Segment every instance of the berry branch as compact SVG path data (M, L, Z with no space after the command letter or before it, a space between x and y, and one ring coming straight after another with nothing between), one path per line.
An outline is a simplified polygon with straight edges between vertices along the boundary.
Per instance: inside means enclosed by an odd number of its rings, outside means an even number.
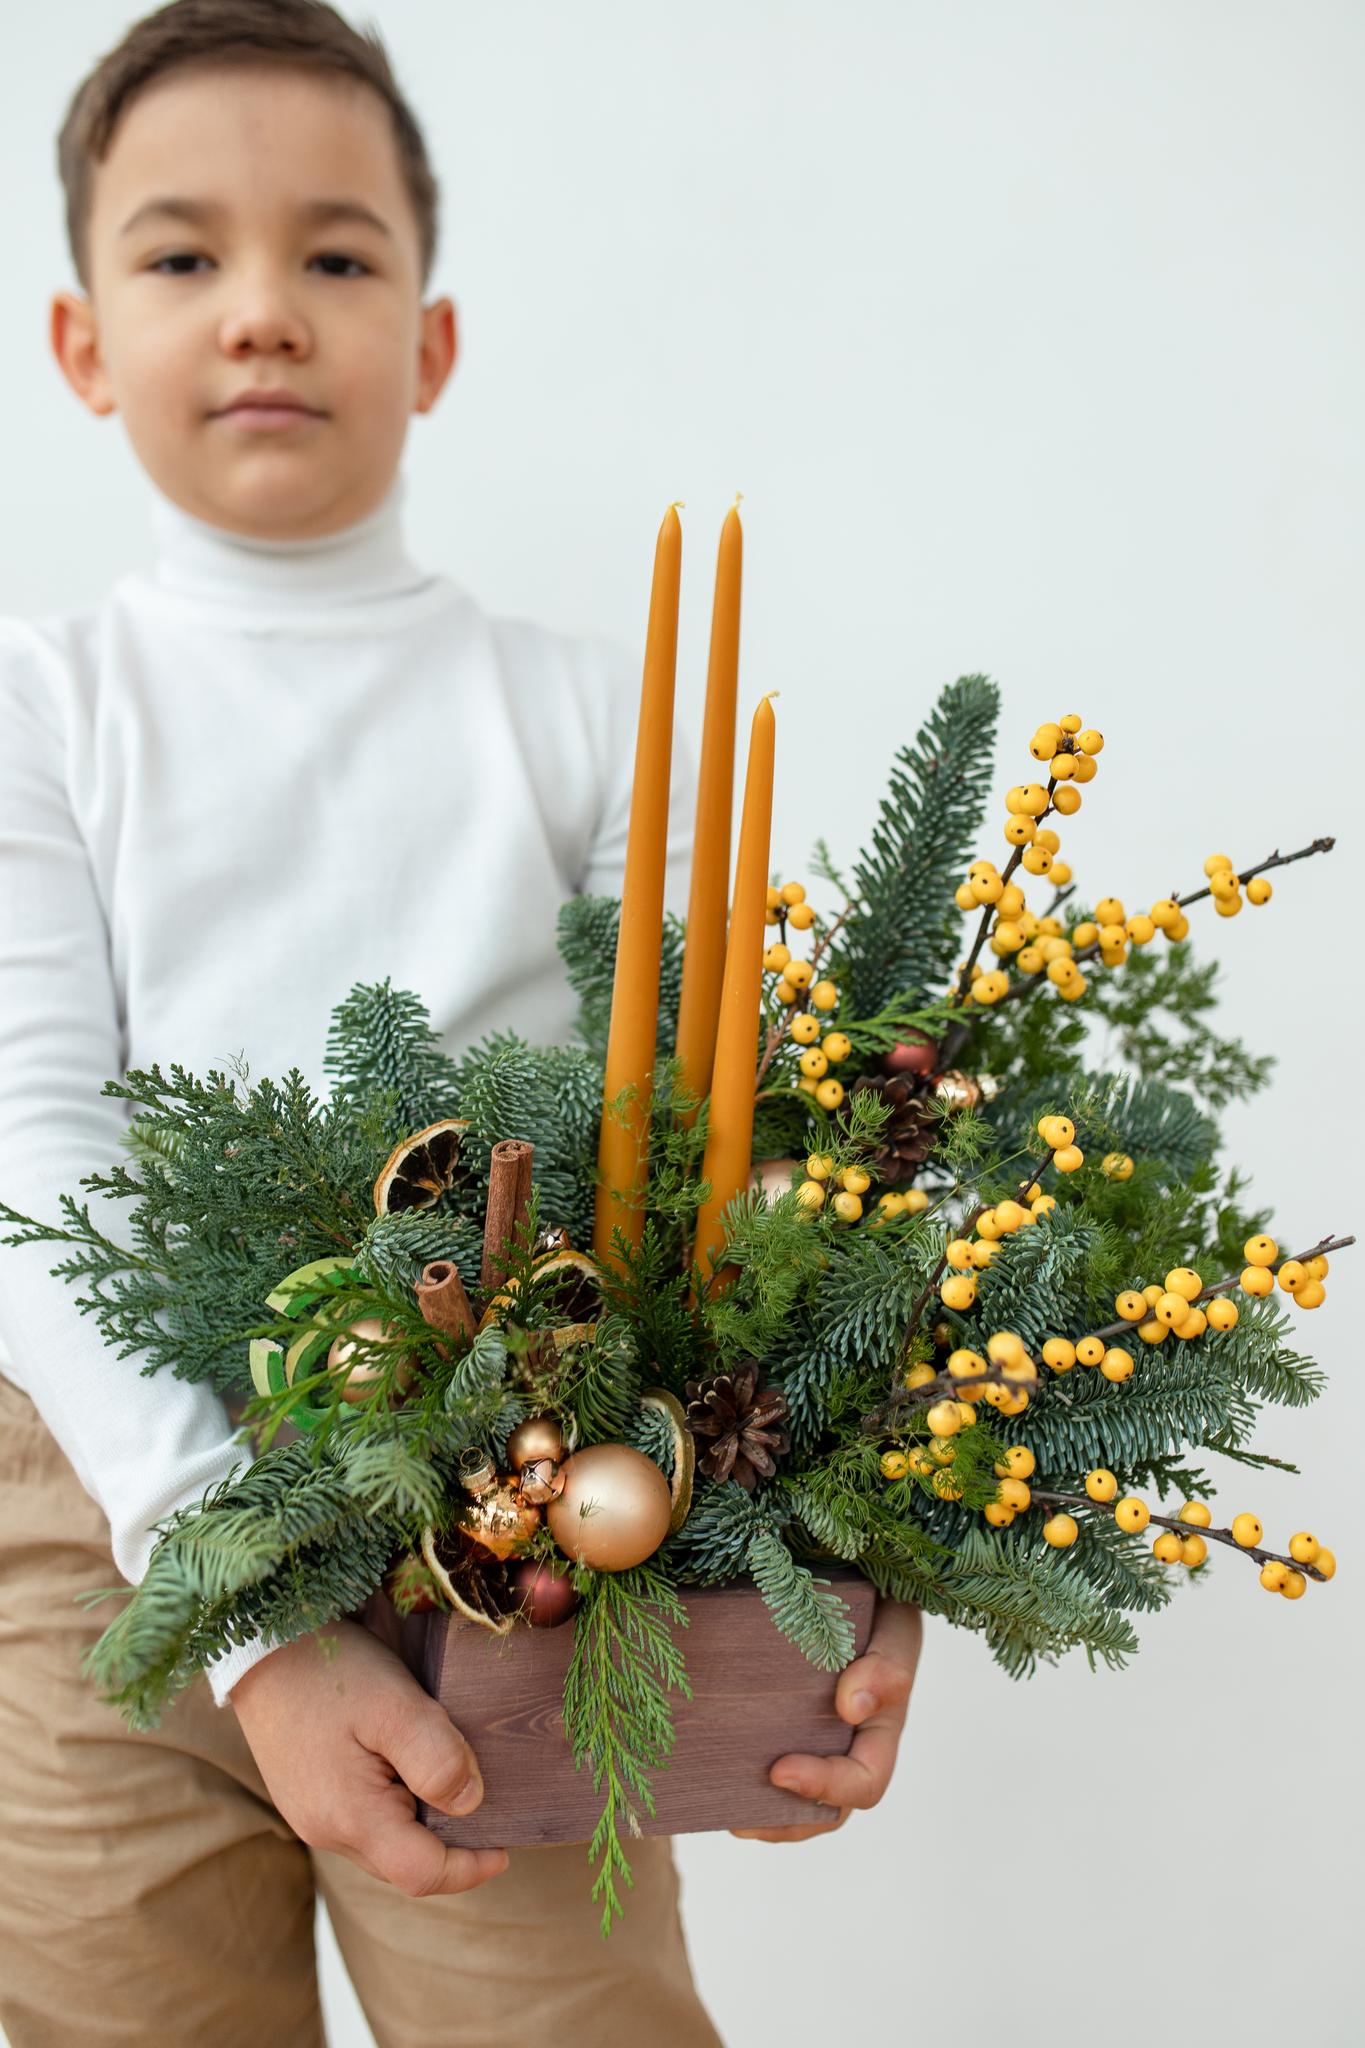
M983 906L982 915L974 941L949 1000L954 1005L961 1005L970 991L973 968L989 935L992 921L995 915L995 903L988 903ZM1025 848L1021 845L1014 848L1000 876L1002 886L1007 886L1023 858ZM1038 825L1052 813L1056 780L1050 778L1047 787L1047 805L1037 818ZM941 1057L941 1067L948 1067L953 1063L948 1057ZM1064 750L1071 751L1069 738Z
M1273 869L1334 850L1335 837L1325 836L1286 856L1276 851L1264 861L1237 874L1239 885ZM941 1069L954 1066L982 1012L978 1010L955 1020L940 1045L939 1060ZM994 1009L1007 1002L1024 998L1047 982L1046 975L1034 974L1014 980L990 1007ZM963 972L968 981L988 932L995 906L987 904L977 938ZM1213 894L1211 884L1172 900L1180 910ZM1093 958L1101 952L1101 942L1097 939L1075 951L1072 957L1077 964ZM1021 856L1022 849L1016 848L1001 875L1007 880ZM961 977L950 1000L960 1005L966 992Z
M1040 1394L1046 1386L1059 1393L1054 1381L1044 1378L1037 1360L1029 1360L1035 1369L1032 1379L1024 1380L1017 1365L1010 1369L988 1364L986 1372L965 1377L943 1370L932 1379L910 1386L900 1383L893 1385L884 1404L864 1417L863 1427L866 1434L877 1435L896 1424L896 1411L908 1404L926 1406L940 1399L957 1399L964 1385L974 1387L1005 1382L1017 1390L1022 1385L1034 1386ZM1352 1246L1356 1237L1325 1238L1315 1246L1290 1258L1279 1258L1264 1270L1277 1272L1282 1265L1296 1261L1301 1263ZM947 1255L947 1246L914 1308L907 1343L944 1270ZM1240 1273L1205 1287L1191 1302L1191 1306L1241 1285ZM1130 1321L1119 1321L1086 1334L1094 1340L1132 1333L1136 1325ZM987 1205L979 1205L962 1225L962 1234L969 1232ZM1020 1197L1047 1165L1047 1159L1021 1184Z
M1216 1529L1148 1511L1148 1523L1171 1530L1183 1537L1191 1535L1228 1544L1241 1553L1261 1564L1272 1562L1279 1563L1326 1583L1326 1576L1314 1565L1260 1547L1240 1544L1231 1529ZM1031 1489L1032 1497L1031 1505L1054 1505L1065 1508L1076 1507L1093 1510L1098 1504L1087 1495L1078 1496Z
M914 1337L925 1309L940 1283L947 1261L947 1242L944 1250L932 1271L923 1290L913 1306L897 1357L903 1357L905 1349ZM1040 1178L1053 1156L1050 1148L1035 1167L1031 1167L1019 1185L1015 1199L1022 1203L1029 1188ZM979 1202L962 1224L958 1236L968 1234L989 1205ZM908 1390L894 1380L885 1408L892 1408L911 1391L921 1393L921 1389ZM887 1409L882 1409L865 1419L865 1426L879 1424ZM955 1392L955 1384L945 1375L939 1375L946 1382L941 1391L945 1393Z
M1273 1273L1278 1272L1281 1266L1294 1261L1305 1263L1310 1260L1353 1245L1357 1241L1353 1235L1338 1239L1329 1237L1306 1251L1274 1260L1266 1269ZM1191 1306L1196 1306L1202 1301L1231 1291L1241 1285L1240 1273L1203 1288L1191 1301ZM1133 1322L1121 1320L1088 1333L1095 1338L1105 1338L1130 1332L1134 1327Z
M793 1016L808 1008L809 981L798 993L796 1002L782 1011L777 1020L768 1027L755 1079L756 1093L760 1089L773 1060L788 1034ZM817 939L810 956L812 980L831 941L853 910L854 904L851 899ZM785 944L787 937L787 906L782 905L779 916L779 941Z

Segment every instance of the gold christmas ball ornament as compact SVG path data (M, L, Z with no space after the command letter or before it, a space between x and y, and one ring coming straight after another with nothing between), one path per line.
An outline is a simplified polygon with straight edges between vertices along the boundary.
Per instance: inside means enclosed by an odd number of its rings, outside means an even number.
M352 1321L333 1341L327 1353L327 1370L339 1378L341 1398L348 1403L360 1403L369 1399L376 1384L388 1377L395 1392L401 1396L411 1385L415 1370L415 1360L401 1357L394 1365L373 1355L363 1355L369 1346L392 1343L391 1326L379 1316L368 1316Z
M975 1110L985 1098L982 1085L976 1078L958 1070L948 1070L939 1077L935 1085L934 1093L948 1108L956 1110Z
M546 1520L557 1546L578 1563L600 1571L620 1571L642 1562L654 1553L668 1532L674 1504L669 1484L660 1470L646 1455L621 1442L590 1446L574 1454L563 1467L564 1489L545 1509Z
M552 1416L542 1415L529 1418L514 1429L507 1438L506 1453L508 1463L513 1471L520 1472L526 1465L547 1460L557 1463L565 1457L566 1447L560 1424Z

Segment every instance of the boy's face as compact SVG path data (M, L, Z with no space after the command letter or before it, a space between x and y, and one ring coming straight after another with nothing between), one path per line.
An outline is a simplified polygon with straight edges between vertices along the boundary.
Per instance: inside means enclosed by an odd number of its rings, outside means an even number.
M157 486L187 512L231 530L269 538L317 538L372 511L393 483L411 414L431 409L456 358L454 308L447 298L422 307L419 231L399 166L387 108L362 84L264 67L180 69L153 83L127 110L95 178L89 227L89 299L60 291L52 302L51 343L68 382L97 414L121 411L134 452ZM246 391L288 392L308 410L255 413L233 407ZM356 202L378 218L315 218L312 210L335 200ZM162 200L194 203L193 221L153 209Z

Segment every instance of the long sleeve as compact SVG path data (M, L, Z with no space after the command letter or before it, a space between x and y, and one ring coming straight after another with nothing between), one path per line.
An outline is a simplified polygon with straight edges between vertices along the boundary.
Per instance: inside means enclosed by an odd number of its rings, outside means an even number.
M123 1072L122 1033L105 919L65 788L66 718L71 715L71 694L54 649L21 622L0 620L0 1198L43 1222L59 1218L59 1193L75 1193L83 1176L117 1161L126 1120L124 1104L100 1094L104 1081ZM223 1404L212 1389L163 1373L144 1375L135 1356L119 1360L76 1304L75 1290L50 1274L60 1249L42 1243L0 1249L0 1367L29 1394L81 1481L108 1517L115 1563L130 1584L141 1581L154 1543L153 1524L251 1460L250 1448L234 1439ZM126 1217L121 1204L92 1196L91 1214L117 1243Z
M623 888L633 783L640 683L639 662L604 643L597 643L603 656L600 674L611 677L612 689L600 692L594 707L594 749L598 757L603 799L583 881L582 893L619 896ZM675 716L665 878L665 909L685 915L689 887L698 771L696 752L683 722Z

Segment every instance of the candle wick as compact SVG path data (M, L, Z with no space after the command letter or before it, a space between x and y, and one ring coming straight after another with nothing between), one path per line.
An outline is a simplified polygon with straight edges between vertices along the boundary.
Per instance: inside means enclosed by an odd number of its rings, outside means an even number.
M736 492L734 497L732 509L737 509L742 500L743 494L740 492Z

